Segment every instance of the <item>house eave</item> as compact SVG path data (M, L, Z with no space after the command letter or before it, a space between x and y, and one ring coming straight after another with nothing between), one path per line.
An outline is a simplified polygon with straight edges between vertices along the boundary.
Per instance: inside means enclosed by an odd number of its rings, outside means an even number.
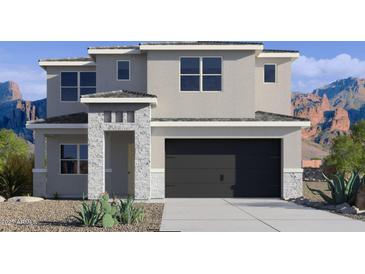
M157 98L81 98L80 101L82 103L88 104L103 103L108 103L106 104L113 103L146 103L150 104L157 105Z
M39 129L86 129L88 128L88 124L86 123L76 123L78 124L72 123L27 123L26 126L27 129L32 129L30 130Z
M95 62L91 61L39 61L38 63L40 67L44 68L48 67L67 66L72 66L70 67L77 66L94 66L96 65Z
M300 57L300 56L299 52L260 52L257 57L260 58L289 58L296 59Z
M139 54L142 52L138 49L130 49L106 48L89 48L88 51L88 53L90 56L100 54Z
M310 127L310 121L192 121L194 122L188 121L151 121L151 127L286 127L290 127L303 128Z
M158 44L156 45L140 45L140 50L148 51L157 50L251 50L255 51L260 50L258 51L263 50L264 46L262 45L246 44L248 45L177 45L164 45Z

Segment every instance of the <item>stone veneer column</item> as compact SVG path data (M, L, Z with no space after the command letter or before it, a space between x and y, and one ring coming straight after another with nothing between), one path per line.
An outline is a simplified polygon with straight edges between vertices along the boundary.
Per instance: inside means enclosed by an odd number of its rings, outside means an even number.
M282 198L285 199L289 199L293 198L302 197L303 195L303 180L302 182L303 173L301 169L285 170L284 168L283 177L283 181Z
M135 199L149 199L151 196L151 180L150 176L151 158L151 135L150 118L150 114L151 108L149 106L139 110L135 114L135 122L137 127L135 131L135 195Z
M101 193L105 192L105 177L104 166L105 162L104 157L104 131L103 127L104 119L103 113L89 113L88 116L88 199L98 199Z
M142 106L138 104L134 105L132 104L125 106L121 105L113 109L108 105L98 104L94 106L89 106L88 123L88 153L89 157L88 174L88 199L97 199L105 190L105 131L116 132L133 131L135 136L134 140L135 148L135 192L134 190L135 199L151 199L151 181L150 177L151 155L151 129L150 125L151 109L150 105ZM112 121L104 124L104 110L115 112L116 111L134 111L135 115L135 121L131 123L125 121L121 123Z

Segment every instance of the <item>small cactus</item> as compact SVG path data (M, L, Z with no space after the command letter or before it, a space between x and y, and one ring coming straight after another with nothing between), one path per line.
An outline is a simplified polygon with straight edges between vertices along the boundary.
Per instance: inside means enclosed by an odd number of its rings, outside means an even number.
M117 207L109 202L109 197L108 193L103 193L100 199L101 208L103 213L102 223L103 227L107 228L111 228L112 227L117 223L118 223L116 216L117 211Z
M102 224L104 228L112 228L114 226L115 222L115 221L112 215L108 213L104 213L102 220Z

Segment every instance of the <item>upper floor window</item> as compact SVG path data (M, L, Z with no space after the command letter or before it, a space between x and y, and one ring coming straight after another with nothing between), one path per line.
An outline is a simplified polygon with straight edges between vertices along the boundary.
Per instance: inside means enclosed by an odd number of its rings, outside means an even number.
M88 144L61 144L60 149L60 165L61 163L60 170L61 174L88 174Z
M191 57L187 57L185 58L181 58L180 63L180 90L183 91L200 91L200 58Z
M221 81L222 77L222 69L221 58L213 57L204 57L206 58L202 58L203 66L203 91L221 91L222 87Z
M117 80L130 80L130 61L128 60L118 60L117 63Z
M275 83L276 81L276 65L274 64L265 64L264 67L264 83Z
M222 91L222 61L220 57L182 57L180 60L180 91Z
M96 92L96 72L61 72L61 101L78 101L81 95L89 94Z

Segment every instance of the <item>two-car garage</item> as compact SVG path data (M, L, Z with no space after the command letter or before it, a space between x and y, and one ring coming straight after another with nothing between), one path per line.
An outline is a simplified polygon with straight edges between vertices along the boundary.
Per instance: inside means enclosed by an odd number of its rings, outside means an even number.
M208 197L281 197L281 170L282 166L281 157L281 139L165 139L165 194L166 198L173 197L199 198Z

